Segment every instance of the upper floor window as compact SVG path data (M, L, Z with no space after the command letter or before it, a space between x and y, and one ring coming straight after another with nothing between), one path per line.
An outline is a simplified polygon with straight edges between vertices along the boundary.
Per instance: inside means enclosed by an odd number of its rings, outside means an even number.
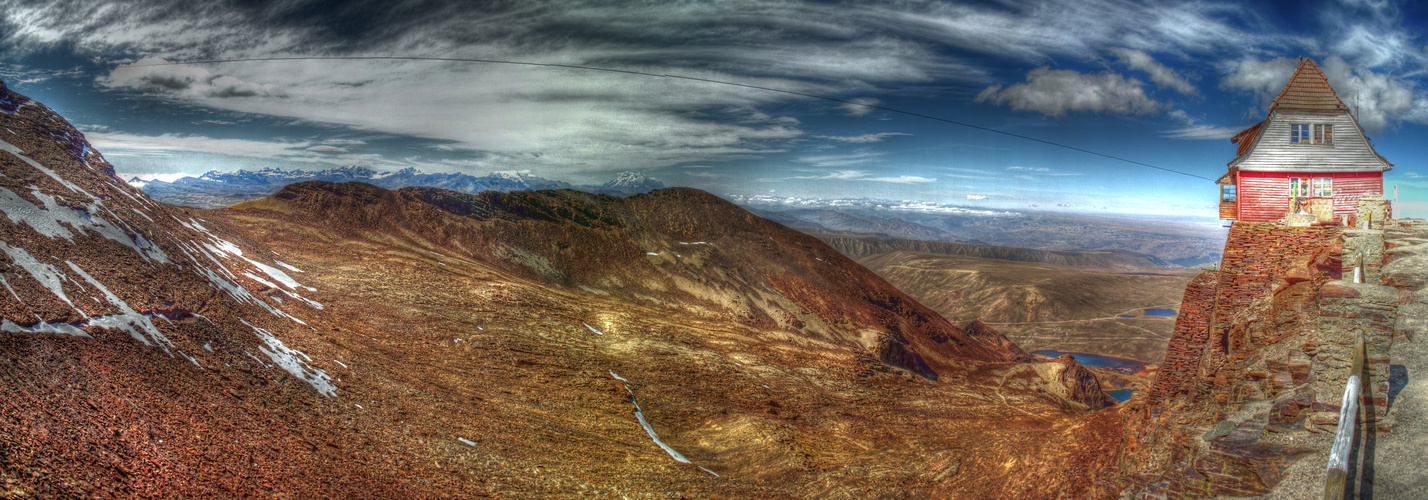
M1331 124L1291 124L1291 142L1297 144L1307 144L1330 145L1333 143L1333 132Z

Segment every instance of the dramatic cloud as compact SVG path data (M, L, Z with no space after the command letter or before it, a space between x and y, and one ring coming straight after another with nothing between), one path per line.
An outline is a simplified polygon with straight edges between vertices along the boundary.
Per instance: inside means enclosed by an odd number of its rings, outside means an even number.
M852 136L827 136L817 135L811 137L830 140L847 143L868 143L881 142L885 137L902 136L910 136L913 134L901 133L877 133Z
M129 88L154 92L166 92L189 98L211 98L222 99L238 97L285 97L284 93L275 86L250 83L229 75L214 75L202 68L186 65L174 65L161 58L145 58L130 64L123 64L97 81L100 85L110 88Z
M196 152L260 158L275 158L302 154L301 150L309 146L307 142L296 143L213 138L201 136L170 134L150 136L122 133L91 131L85 133L86 138L95 148L104 151L106 155L141 154L162 154L180 152Z
M1300 63L1297 58L1282 57L1266 61L1261 61L1254 57L1246 57L1236 62L1231 62L1221 66L1225 75L1220 84L1221 88L1229 90L1239 90L1252 92L1262 107L1266 108L1284 87Z
M999 85L988 87L976 97L975 102L1009 106L1016 111L1036 111L1051 117L1062 118L1069 112L1089 112L1119 114L1147 114L1159 111L1164 105L1147 97L1139 80L1126 78L1119 74L1107 71L1094 74L1085 74L1072 70L1053 70L1048 67L1041 67L1027 73L1026 82L1015 84L1005 88Z
M1141 51L1123 48L1115 48L1110 51L1116 56L1119 62L1133 69L1145 72L1157 86L1171 89L1188 96L1197 96L1199 91L1183 76L1176 71L1156 61L1149 55Z
M1415 97L1412 84L1402 79L1363 68L1352 69L1349 64L1339 57L1331 57L1323 61L1322 68L1331 85L1342 100L1356 112L1360 125L1371 133L1380 132L1394 122L1404 119L1417 120L1428 108L1421 108L1423 96Z
M1360 124L1370 133L1377 133L1399 121L1406 120L1418 123L1428 123L1428 95L1418 92L1416 84L1408 80L1362 67L1354 67L1339 56L1330 56L1317 62L1341 100L1357 113ZM1251 91L1265 109L1285 86L1300 63L1297 58L1279 58L1267 61L1245 58L1230 66L1226 76L1221 83L1222 88Z

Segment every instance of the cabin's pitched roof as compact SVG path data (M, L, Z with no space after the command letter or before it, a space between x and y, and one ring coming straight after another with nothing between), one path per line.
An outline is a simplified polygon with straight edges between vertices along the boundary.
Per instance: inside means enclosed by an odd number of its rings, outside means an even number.
M1388 169L1394 166L1379 154L1358 124L1357 120L1337 96L1319 67L1312 59L1302 58L1298 67L1284 88L1270 105L1266 119L1240 132L1231 138L1231 142L1238 145L1236 157L1228 163L1232 170L1248 157L1267 130L1266 126L1278 112L1295 113L1344 113L1353 127L1353 131L1363 138L1367 151Z
M1317 64L1311 58L1303 58L1288 84L1274 100L1270 107L1270 111L1281 109L1288 111L1333 111L1346 110L1347 108L1337 96Z
M1253 141L1257 133L1267 120L1264 120L1233 136L1230 140L1233 144L1238 144L1237 158L1248 152Z

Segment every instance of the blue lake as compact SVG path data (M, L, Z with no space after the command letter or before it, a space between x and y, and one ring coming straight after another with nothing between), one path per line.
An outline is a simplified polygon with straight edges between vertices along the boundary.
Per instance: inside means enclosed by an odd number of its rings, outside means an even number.
M1136 360L1083 353L1069 352L1063 352L1052 350L1037 350L1030 353L1034 355L1040 355L1054 358L1066 354L1071 354L1076 361L1082 365L1090 367L1119 368L1127 368L1138 371L1144 368L1145 363Z
M1146 309L1144 314L1150 316L1165 316L1172 317L1177 315L1176 311L1172 309L1156 308L1151 309Z
M1106 391L1106 394L1116 399L1117 401L1122 402L1128 401L1135 390L1128 389L1124 390Z
M1119 317L1124 318L1134 318L1137 316L1133 315L1119 315Z

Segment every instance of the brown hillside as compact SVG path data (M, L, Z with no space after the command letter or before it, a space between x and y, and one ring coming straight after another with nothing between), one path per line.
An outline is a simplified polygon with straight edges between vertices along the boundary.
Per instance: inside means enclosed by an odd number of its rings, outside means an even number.
M441 497L1022 498L1080 497L1115 459L1120 442L1120 406L1091 412L1105 401L1090 373L1067 364L1002 361L1025 358L1002 335L977 325L970 336L822 243L739 210L703 192L675 189L621 200L566 191L469 196L424 189L389 191L363 185L305 184L227 211L184 210L154 202L121 181L75 129L42 105L29 104L0 112L0 125L12 132L0 146L0 278L0 497L178 497L437 498ZM10 104L25 98L1 89Z
M1137 270L1174 267L1153 256L1120 250L1072 251L1056 251L1014 247L937 241L929 241L861 236L827 235L815 235L820 239L845 255L857 260L872 256L896 252L906 252L969 257L1064 266L1124 270Z
M1144 308L1177 309L1186 284L1194 277L1189 270L1153 270L1141 273L1016 262L1002 260L897 251L863 258L859 262L948 319L958 322L979 320L992 325L1028 350L1046 349L1093 353L1132 358L1154 363L1162 358L1175 321L1173 317L1142 316Z

